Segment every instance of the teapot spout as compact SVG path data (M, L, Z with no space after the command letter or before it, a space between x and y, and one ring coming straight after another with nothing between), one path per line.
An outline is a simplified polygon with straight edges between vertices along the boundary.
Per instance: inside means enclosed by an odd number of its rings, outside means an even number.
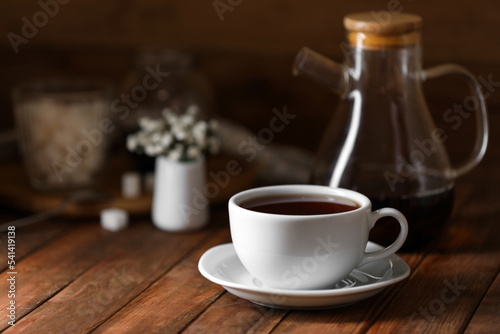
M347 93L348 83L348 73L345 68L345 66L334 61L304 46L298 53L295 58L292 69L292 73L297 76L299 75L303 75L312 79L321 85L343 96Z

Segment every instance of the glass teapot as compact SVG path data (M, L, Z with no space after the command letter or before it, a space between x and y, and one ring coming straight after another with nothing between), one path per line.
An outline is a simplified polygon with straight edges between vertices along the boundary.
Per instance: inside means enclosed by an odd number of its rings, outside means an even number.
M459 65L447 64L423 70L421 66L421 17L409 14L393 14L387 22L379 22L369 13L348 14L344 19L348 42L343 49L346 59L344 63L337 63L307 48L303 48L296 57L293 68L294 74L301 74L311 78L340 95L341 101L319 147L316 164L312 174L312 183L352 189L365 194L371 199L374 210L386 206L397 208L405 214L409 223L409 234L406 244L406 249L419 247L434 239L442 229L452 210L454 194L454 180L475 167L485 154L488 140L488 126L486 105L479 84L471 73ZM456 167L451 166L444 144L447 137L443 129L436 127L426 106L421 85L425 80L448 74L458 74L465 77L474 91L470 98L476 108L477 133L474 149L467 161ZM388 220L378 223L371 240L386 245L395 239L398 233L397 223ZM459 118L467 111L462 109L457 111Z

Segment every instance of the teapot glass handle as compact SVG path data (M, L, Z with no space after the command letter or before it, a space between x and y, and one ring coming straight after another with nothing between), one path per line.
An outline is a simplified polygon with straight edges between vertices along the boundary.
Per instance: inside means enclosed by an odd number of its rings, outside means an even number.
M484 96L481 91L481 86L472 73L466 69L458 65L452 64L444 64L427 69L422 72L422 81L423 81L445 75L454 74L459 74L464 76L468 81L473 91L474 95L477 99L480 112L476 112L476 138L475 145L468 159L460 165L452 170L450 176L454 178L461 176L474 168L482 159L486 151L488 140L488 122L487 109Z

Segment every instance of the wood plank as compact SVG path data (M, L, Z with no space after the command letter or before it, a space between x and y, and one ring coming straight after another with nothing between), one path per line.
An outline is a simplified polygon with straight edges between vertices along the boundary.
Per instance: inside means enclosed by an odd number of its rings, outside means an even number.
M482 255L467 255L457 256L444 260L442 255L435 255L426 259L418 275L397 296L370 329L369 333L376 333L390 331L399 331L411 333L434 332L451 332L455 333L462 332L481 300L481 297L491 282L492 271L498 271L498 264L494 265ZM462 266L460 270L456 268ZM469 271L479 271L473 273Z
M95 330L95 333L105 333L128 332L132 333L149 332L175 333L180 331L195 318L207 307L224 292L223 288L206 280L198 271L197 267L198 261L202 254L211 247L230 241L229 231L225 225L224 228L218 229L189 256L114 315L107 321Z
M16 263L28 255L35 250L60 237L75 226L65 221L47 221L38 223L26 228L17 229L15 236L15 259ZM7 250L7 238L7 234L0 234L0 249L2 250L0 253L0 272L6 270L7 266ZM15 219L10 219L3 222L6 223Z
M80 225L68 233L17 263L16 288L16 316L18 320L38 307L68 285L102 258L108 252L116 252L144 239L147 235L152 233L152 227L145 224L135 224L127 230L117 233L103 231L97 223L86 223ZM0 305L6 305L9 301L6 294L1 294L0 299ZM0 289L7 291L8 281L0 281ZM2 308L0 312L0 316L5 318L6 310ZM6 328L7 324L3 321L0 325L0 330ZM16 325L17 329L21 328Z
M466 330L466 334L488 333L495 334L499 332L500 328L500 273L491 286L481 302L481 304L474 315Z
M191 233L167 233L154 229L151 224L143 222L139 227L144 233L140 231L129 231L129 235L123 235L114 243L100 248L98 261L78 277L75 277L71 283L42 305L31 312L30 315L16 324L16 332L25 332L29 333L35 331L46 332L53 331L57 332L90 331L123 307L166 272L202 240L212 233L209 229ZM75 299L78 303L71 303Z
M273 329L289 311L288 310L271 308L258 305L226 292L219 298L192 323L183 331L184 334L191 333L195 334L202 333L270 333Z

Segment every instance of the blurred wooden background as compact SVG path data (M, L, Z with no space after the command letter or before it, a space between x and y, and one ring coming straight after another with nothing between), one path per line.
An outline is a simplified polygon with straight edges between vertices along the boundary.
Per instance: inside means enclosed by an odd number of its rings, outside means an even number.
M493 81L500 82L500 2L496 0L473 1L377 0L346 1L258 0L183 1L179 0L147 0L139 1L117 0L46 0L36 1L0 1L0 87L0 129L12 128L12 114L9 94L14 83L34 77L57 73L94 74L108 76L119 84L131 69L131 61L135 51L148 46L160 46L183 49L196 55L198 66L212 82L216 93L217 113L244 123L255 132L268 124L273 107L280 109L286 105L289 111L298 115L297 120L276 137L276 141L299 145L314 150L338 98L303 78L293 77L290 70L294 56L301 47L306 45L337 60L343 60L340 45L345 39L342 19L345 14L358 11L386 11L393 8L421 15L424 21L423 36L424 65L429 66L450 62L461 64L485 78L492 76ZM461 102L468 92L465 83L453 78L447 78L424 84L431 109L439 124L440 115L455 102ZM11 32L21 35L24 17L33 22L33 16L42 9L41 4L59 4L57 11L28 43L19 45L19 53L15 53L7 36ZM496 93L487 98L490 112L499 112L500 94ZM213 3L232 7L219 16Z

